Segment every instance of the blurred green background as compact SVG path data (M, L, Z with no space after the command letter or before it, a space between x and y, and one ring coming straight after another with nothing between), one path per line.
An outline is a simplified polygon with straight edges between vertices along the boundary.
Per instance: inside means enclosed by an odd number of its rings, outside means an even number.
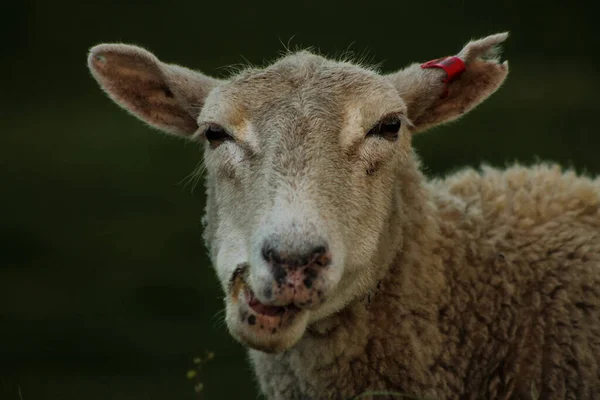
M205 200L201 181L194 191L185 179L202 159L198 146L156 133L118 108L99 89L86 69L86 49L100 42L127 42L145 46L165 61L183 64L216 76L226 76L225 66L247 61L259 64L276 56L288 41L294 46L313 46L330 55L349 49L382 63L387 72L413 61L423 61L457 52L468 39L506 30L512 31L504 53L512 70L505 87L467 118L418 137L414 142L430 175L439 175L464 166L486 162L501 166L513 161L553 160L592 174L600 173L598 123L600 79L598 70L600 35L593 10L564 1L527 2L374 0L358 2L106 1L97 4L74 1L5 1L0 7L3 35L0 70L0 185L0 399L18 399L19 386L24 400L61 399L196 399L192 382L185 377L194 357L212 349L217 355L202 374L207 399L252 399L258 396L243 348L231 339L221 321L222 296L202 245L200 221Z

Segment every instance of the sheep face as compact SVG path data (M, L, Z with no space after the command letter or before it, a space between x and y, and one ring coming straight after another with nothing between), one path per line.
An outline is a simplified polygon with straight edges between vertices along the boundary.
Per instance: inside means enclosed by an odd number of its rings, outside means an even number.
M301 337L308 323L322 318L340 309L369 283L373 280L376 260L386 222L393 208L392 192L395 174L410 156L410 136L405 104L389 80L369 70L302 52L283 59L266 69L246 72L210 92L199 118L198 136L207 138L204 157L207 173L208 195L206 237L213 263L227 295L227 323L233 335L253 347L267 351L277 351L289 347Z
M390 220L403 221L403 205L402 172L417 168L410 146L411 134L443 122L455 119L481 102L500 86L508 71L506 63L500 65L492 56L494 46L506 39L505 33L469 43L458 55L466 67L458 80L448 80L445 71L416 64L389 75L381 75L372 70L348 63L329 60L307 52L292 54L263 69L248 69L228 80L218 80L179 66L162 63L149 52L134 46L106 44L92 48L87 62L91 72L110 97L137 117L159 129L203 143L206 174L207 201L204 238L224 291L228 326L234 336L251 347L268 352L278 352L293 346L303 335L308 325L336 312L355 299L367 293L401 246L403 237L387 234Z

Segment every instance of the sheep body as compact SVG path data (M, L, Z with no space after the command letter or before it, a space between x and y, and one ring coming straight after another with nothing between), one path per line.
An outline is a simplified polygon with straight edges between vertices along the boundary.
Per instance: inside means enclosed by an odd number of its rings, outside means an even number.
M410 226L404 226L406 239L402 250L374 292L322 323L317 323L296 346L282 354L273 355L251 350L250 355L263 392L271 399L348 399L366 390L387 390L439 399L528 398L536 391L541 398L567 398L592 399L600 395L600 182L561 171L559 166L538 165L530 168L516 166L503 171L487 167L481 172L469 169L440 180L426 182L416 168L399 182L397 191L415 194L411 204L404 203L413 217Z
M92 48L87 62L93 75L112 99L139 118L161 130L204 143L207 196L204 239L225 295L226 322L232 335L247 346L261 389L269 399L350 399L368 390L383 390L436 399L531 398L532 391L542 398L600 398L600 182L546 165L462 171L442 180L425 180L411 144L413 134L460 117L498 89L508 74L508 63L499 63L497 46L508 37L505 32L470 42L446 63L462 69L460 75L415 63L390 75L305 52L287 55L265 69L249 69L227 80L214 79L199 72L162 62L146 50L122 44L104 44Z

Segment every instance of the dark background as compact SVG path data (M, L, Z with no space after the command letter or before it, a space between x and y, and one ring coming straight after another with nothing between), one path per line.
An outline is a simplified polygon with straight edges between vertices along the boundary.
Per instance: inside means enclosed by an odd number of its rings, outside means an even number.
M414 142L431 176L484 162L501 166L514 161L551 160L593 174L600 172L599 139L596 126L600 114L598 58L600 39L593 11L572 2L549 0L541 2L437 1L286 2L108 1L98 4L74 1L4 2L0 7L2 42L0 56L0 400L19 398L19 387L24 400L61 399L195 399L193 383L185 377L194 357L212 349L217 357L202 372L206 399L252 399L258 396L243 348L231 339L221 321L222 296L202 245L200 221L205 200L201 181L194 191L185 179L202 159L198 146L159 134L119 109L100 90L86 69L86 49L100 42L127 42L145 46L165 61L179 63L218 76L226 76L225 66L247 61L259 64L276 56L291 38L291 46L314 46L329 55L349 49L383 63L384 72L407 64L456 53L468 39L506 30L512 31L504 52L512 70L503 89L466 118L418 137Z

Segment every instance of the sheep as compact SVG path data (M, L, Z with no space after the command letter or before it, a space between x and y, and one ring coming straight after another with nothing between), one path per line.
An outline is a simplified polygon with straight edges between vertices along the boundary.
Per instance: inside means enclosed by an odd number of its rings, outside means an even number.
M411 144L411 135L456 119L480 104L501 86L508 73L508 62L499 63L498 50L507 32L469 42L456 56L443 58L387 74L344 60L334 60L306 51L291 52L265 68L248 67L228 79L218 79L175 65L163 63L143 48L120 44L102 44L91 48L87 63L95 79L113 100L135 116L162 131L199 142L203 146L207 196L203 237L225 296L226 322L231 335L246 346L261 390L268 399L349 399L375 390L437 399L504 399L555 398L600 399L600 182L548 164L462 170L443 179L426 179Z

